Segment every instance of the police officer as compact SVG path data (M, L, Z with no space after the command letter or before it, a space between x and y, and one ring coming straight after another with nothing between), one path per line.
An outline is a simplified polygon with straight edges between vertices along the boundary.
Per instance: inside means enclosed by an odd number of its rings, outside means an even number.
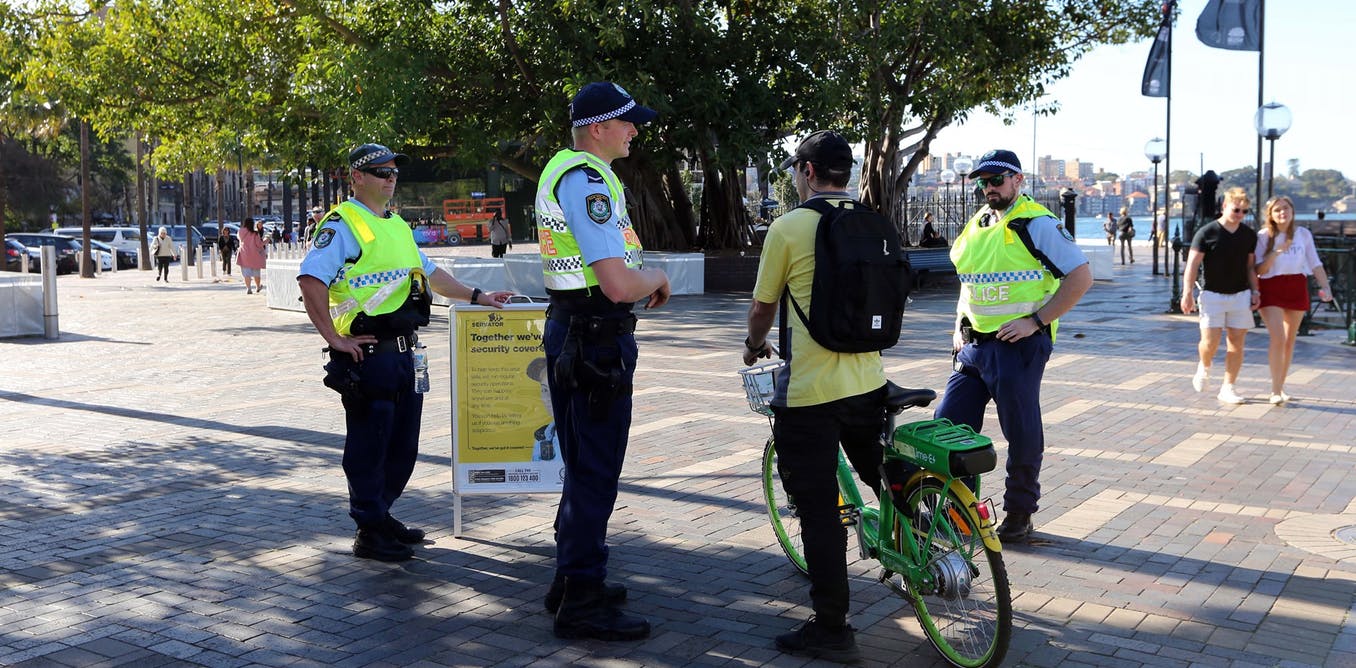
M988 204L969 220L956 240L950 254L961 283L953 345L957 363L935 415L981 430L985 408L991 399L995 402L1001 431L1009 443L1004 500L1005 517L997 533L1004 542L1026 541L1033 529L1031 515L1037 511L1040 494L1039 475L1044 445L1039 396L1044 369L1052 350L1059 317L1072 309L1093 283L1086 257L1054 214L1020 191L1024 180L1016 153L998 149L984 155L969 176L982 191Z
M647 309L662 306L670 296L669 280L662 270L641 268L641 244L631 225L622 185L609 163L630 154L630 142L637 134L636 126L654 119L656 112L638 104L625 90L610 82L596 82L583 87L570 104L574 148L559 151L543 169L536 198L538 234L546 290L550 298L544 337L552 407L564 465L563 489L556 522L557 573L544 603L555 615L554 632L558 637L629 640L647 637L651 628L645 619L625 614L617 606L627 596L624 587L605 584L608 550L605 541L607 523L615 503L632 413L631 386L637 358L633 304L645 298Z
M328 345L325 384L341 394L347 426L343 465L349 488L350 514L358 526L352 552L358 557L397 562L413 557L412 544L423 543L424 531L404 526L389 513L410 478L417 456L423 395L416 391L414 356L417 340L415 329L428 323L430 289L451 298L498 308L512 293L471 289L437 267L417 247L408 223L384 207L393 195L399 169L409 158L378 144L363 144L348 153L353 196L326 215L300 268L298 281L308 316Z

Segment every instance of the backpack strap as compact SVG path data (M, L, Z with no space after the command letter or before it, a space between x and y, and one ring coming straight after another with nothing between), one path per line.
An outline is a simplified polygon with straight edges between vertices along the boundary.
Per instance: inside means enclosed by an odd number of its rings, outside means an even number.
M1028 229L1028 225L1034 218L1012 219L1007 224L1009 228L1015 232L1030 254L1036 259L1057 279L1063 279L1065 275L1046 255L1037 249Z
M808 316L791 295L788 287L783 292L779 314L779 345L783 353L783 358L789 361L791 357L787 324L787 304L788 300L802 323L808 327ZM808 209L820 214L822 223L823 216L830 214L836 209L835 205L822 198L811 198L794 208L799 209ZM861 205L855 200L848 200L855 206Z

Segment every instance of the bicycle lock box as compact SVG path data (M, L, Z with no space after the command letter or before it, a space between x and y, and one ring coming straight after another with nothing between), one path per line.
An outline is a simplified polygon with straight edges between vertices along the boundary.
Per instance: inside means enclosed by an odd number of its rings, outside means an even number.
M941 418L932 420L916 422L900 426L894 431L891 450L931 471L950 477L958 478L983 474L993 470L996 466L996 452L991 439L962 424L954 424L948 419Z

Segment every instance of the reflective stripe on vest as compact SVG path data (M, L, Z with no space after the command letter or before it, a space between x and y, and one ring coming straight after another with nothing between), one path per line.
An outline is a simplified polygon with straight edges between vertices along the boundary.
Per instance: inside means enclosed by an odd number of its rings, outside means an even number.
M969 220L954 244L950 254L962 286L957 311L968 320L976 331L990 333L997 331L1004 323L1033 313L1047 303L1060 283L1029 250L1015 231L1008 226L1011 221L1054 215L1026 195L1022 195L996 224L981 226L980 222L993 213L987 206ZM1052 336L1057 326L1057 322L1050 322Z
M618 218L617 226L623 237L625 250L624 261L628 268L639 268L642 261L642 248L638 237L633 231L626 205L623 187L619 180L606 162L588 152L565 149L557 153L543 169L536 198L537 227L545 288L552 290L572 290L596 287L598 282L593 270L584 263L577 241L570 230L555 191L561 179L571 170L585 166L591 167L602 176L611 196L614 215Z
M360 312L373 316L393 312L403 305L409 294L411 280L422 279L422 263L409 225L395 213L388 218L379 218L360 205L347 200L334 209L349 228L360 246L361 252L357 260L344 265L329 288L330 316L338 333L347 336L353 321Z

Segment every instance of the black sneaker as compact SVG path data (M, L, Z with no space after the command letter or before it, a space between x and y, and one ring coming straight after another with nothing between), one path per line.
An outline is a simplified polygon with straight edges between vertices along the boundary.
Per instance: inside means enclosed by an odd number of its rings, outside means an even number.
M644 639L650 635L651 627L647 620L639 616L629 615L608 603L602 582L566 578L565 593L554 620L553 631L555 636L562 639L583 639L588 638L606 641L627 641Z
M1034 528L1030 513L1008 512L997 530L997 535L1002 543L1013 543L1026 542Z
M353 546L353 553L356 557L389 562L397 562L407 560L413 557L414 552L408 545L402 544L382 528L360 528L357 532Z
M549 613L554 614L558 611L564 595L565 581L565 576L557 573L544 599L544 607ZM626 602L628 594L626 587L619 584L604 583L603 587L606 601L609 605L617 606Z
M809 620L793 631L776 637L775 644L780 651L795 655L819 658L842 663L851 663L860 659L860 652L856 643L854 629L846 624L834 629L819 623L813 615Z
M383 527L391 536L401 543L409 545L418 544L422 544L425 538L426 534L423 530L415 528L408 527L398 520L388 514L384 520Z

